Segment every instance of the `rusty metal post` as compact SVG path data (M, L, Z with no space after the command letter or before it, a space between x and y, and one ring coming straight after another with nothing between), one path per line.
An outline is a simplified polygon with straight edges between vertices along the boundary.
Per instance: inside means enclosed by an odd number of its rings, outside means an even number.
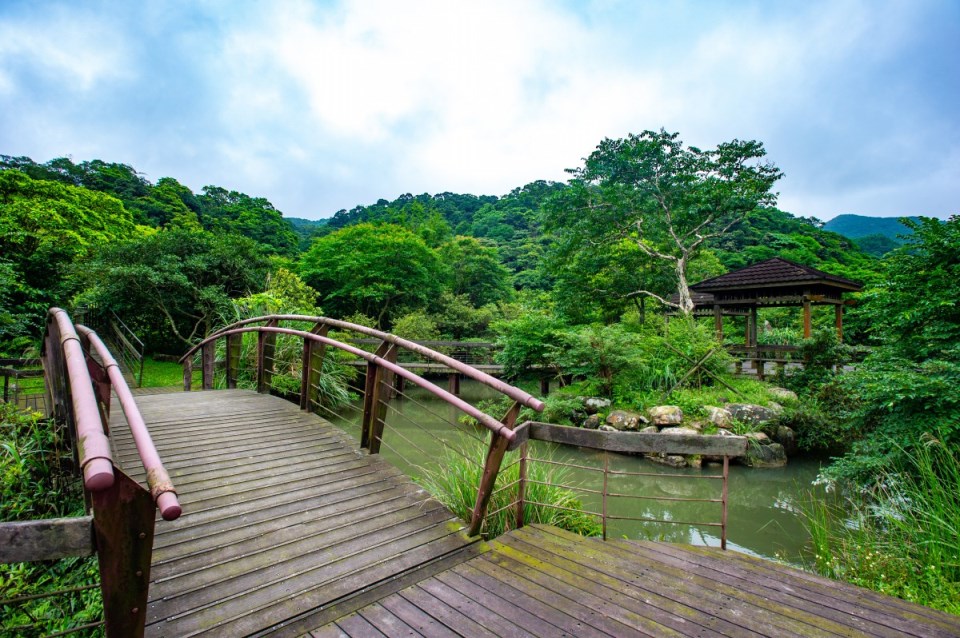
M117 479L112 487L92 494L95 532L107 637L142 637L144 632L155 519L155 507L150 494L117 468L113 468Z
M491 433L491 440L486 458L468 533L471 537L479 534L495 484L505 453L510 442L507 438L496 433ZM500 422L510 430L514 429L521 407L520 402L515 402Z
M519 452L520 456L518 466L518 493L516 515L516 528L522 528L525 523L525 499L528 450L528 443L524 442L520 447Z
M211 390L214 386L214 380L216 349L216 342L212 341L203 345L201 352L202 372L202 390Z
M226 344L225 363L225 369L226 387L234 390L237 386L240 360L242 351L242 334L232 334L227 336Z
M448 390L451 394L456 395L460 395L460 374L457 372L453 372L448 375Z
M602 499L602 540L607 540L607 525L608 503L608 486L609 464L609 452L604 449L604 465L603 476Z
M301 409L311 411L312 405L319 402L319 394L318 389L326 348L325 344L305 338L302 365L302 371L300 405ZM330 327L324 324L317 324L311 329L310 333L325 337Z
M723 455L723 468L722 491L721 502L722 506L721 521L721 549L725 551L726 547L727 513L728 501L728 485L729 463L729 456Z

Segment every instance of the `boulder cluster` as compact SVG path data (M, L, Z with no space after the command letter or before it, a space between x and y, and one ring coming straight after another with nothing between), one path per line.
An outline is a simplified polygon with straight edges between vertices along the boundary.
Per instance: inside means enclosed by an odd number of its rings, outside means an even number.
M669 405L654 406L642 413L624 410L605 411L611 407L610 400L593 397L582 397L583 409L572 414L575 423L584 428L606 431L655 433L666 435L709 433L718 436L732 436L739 432L752 441L745 455L736 459L741 464L756 468L783 467L787 462L787 456L796 450L796 435L792 429L777 422L784 408L778 403L772 402L767 406L743 403L727 403L722 406L704 406L706 420L685 419L681 407ZM701 463L720 460L706 457L658 454L645 455L652 461L675 467L699 467ZM782 388L771 388L770 396L782 401L795 401L797 397L793 392Z

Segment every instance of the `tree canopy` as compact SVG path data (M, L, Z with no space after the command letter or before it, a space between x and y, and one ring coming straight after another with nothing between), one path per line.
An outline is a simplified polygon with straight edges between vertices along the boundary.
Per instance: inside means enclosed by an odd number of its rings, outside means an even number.
M723 235L761 206L774 204L776 196L771 189L782 174L772 163L761 161L766 153L761 142L733 140L706 151L681 143L677 133L647 131L618 140L604 139L586 160L583 167L572 170L571 187L553 200L547 210L548 227L559 231L562 241L577 246L614 243L626 238L632 240L647 257L669 263L673 269L680 303L673 304L640 282L633 293L652 296L685 312L693 310L686 273L691 260L708 241Z

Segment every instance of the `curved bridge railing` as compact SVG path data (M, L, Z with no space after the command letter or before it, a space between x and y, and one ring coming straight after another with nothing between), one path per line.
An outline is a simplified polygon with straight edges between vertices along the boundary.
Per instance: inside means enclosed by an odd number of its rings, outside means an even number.
M371 328L325 317L292 315L269 315L250 319L232 324L211 335L184 355L180 360L184 367L184 389L189 390L193 385L195 356L199 355L201 389L213 389L215 377L222 368L224 387L235 389L240 370L244 335L256 335L254 379L257 392L270 393L279 362L290 368L290 357L278 357L277 338L294 339L302 341L294 367L299 367L299 401L301 409L313 410L320 405L320 377L323 372L326 348L334 348L367 362L364 382L360 445L372 454L378 454L383 439L387 404L397 390L398 381L408 382L425 390L473 419L491 432L487 455L471 518L469 534L479 534L491 493L505 453L519 444L515 429L521 408L528 407L540 413L545 405L540 400L525 392L449 356L408 340ZM503 418L495 418L396 362L402 350L445 366L456 373L485 385L513 401ZM357 336L376 339L372 352L344 342ZM342 332L344 341L327 335L332 329L337 337ZM221 346L222 359L218 357L218 342Z
M114 358L94 331L81 325L75 327L64 309L50 308L43 341L42 358L48 415L67 431L82 478L88 515L81 517L0 523L0 562L28 562L97 555L104 608L104 622L107 636L143 636L156 509L166 521L180 517L181 509L174 487L162 464L140 412ZM147 475L148 490L126 475L113 461L109 436L110 395L117 395ZM19 601L3 601L13 605Z

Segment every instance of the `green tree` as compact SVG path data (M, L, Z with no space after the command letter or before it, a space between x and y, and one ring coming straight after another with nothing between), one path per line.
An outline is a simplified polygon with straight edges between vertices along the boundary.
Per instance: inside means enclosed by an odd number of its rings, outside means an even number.
M770 190L783 173L770 163L761 161L766 154L761 142L733 140L706 151L693 147L685 147L676 133L647 131L618 140L604 139L580 168L572 170L571 187L553 199L547 209L546 223L569 240L594 249L626 239L631 239L644 254L671 264L680 301L673 304L654 291L641 288L634 293L651 296L686 313L693 310L688 281L688 264L706 242L723 235L761 206L773 204L776 196Z
M928 435L955 449L960 445L960 395L955 391L960 383L960 278L960 215L943 222L935 219L903 220L914 232L904 245L885 258L882 281L864 295L862 312L870 321L873 333L879 344L854 371L842 376L842 387L846 392L843 407L849 416L847 426L861 438L841 461L829 469L833 476L869 483L880 469L900 470L910 452Z
M0 174L0 254L4 263L1 276L4 292L0 334L6 339L37 337L47 308L54 304L67 305L77 290L75 281L70 275L70 266L87 258L96 247L132 236L136 232L131 216L117 199L108 195L54 181L33 179L19 170L2 170Z
M508 298L512 290L509 272L500 263L496 248L472 237L459 236L439 248L439 256L451 274L451 290L454 295L466 295L476 308Z
M268 258L254 241L237 235L218 235L203 231L195 232L178 229L166 229L133 239L104 246L97 256L83 270L89 286L82 299L112 310L146 334L152 347L176 347L168 335L173 334L180 345L192 345L205 336L231 311L230 300L248 295L262 288L269 266Z
M406 311L422 308L439 295L447 275L436 253L410 230L394 225L357 224L317 239L301 260L300 273L303 279L320 293L320 304L334 316L344 316L358 312L376 318L379 327L389 326L394 316Z

